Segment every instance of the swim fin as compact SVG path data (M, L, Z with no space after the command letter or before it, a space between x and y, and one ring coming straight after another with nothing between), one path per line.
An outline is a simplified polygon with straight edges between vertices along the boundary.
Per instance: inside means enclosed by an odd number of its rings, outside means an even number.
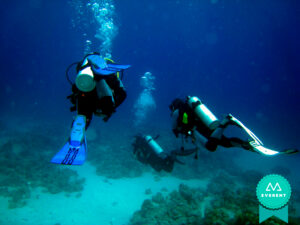
M79 115L78 115L73 123L73 124L69 140L67 142L59 152L52 158L51 163L69 165L79 165L83 164L86 158L87 147L86 143L85 130L86 119L85 116Z
M231 116L230 120L233 122L245 131L252 139L253 140L249 142L250 148L253 151L257 152L266 156L273 156L281 154L292 154L300 152L296 149L287 149L282 151L278 151L270 149L267 148L263 146L263 142L250 130L240 121L236 118L232 116Z
M237 125L245 131L255 142L261 145L263 145L263 142L250 130L240 121L236 118L232 116L230 117L232 118L230 118L232 122L236 123L236 125Z
M96 54L97 55L90 55L87 57L89 61L90 61L92 65L92 69L94 73L102 75L109 75L113 74L117 72L120 72L132 66L130 65L123 65L112 63L114 64L107 63L105 59Z
M250 141L249 144L251 146L250 148L251 150L264 155L267 156L272 156L280 154L282 154L278 151L272 150L264 147L264 146L257 142L258 141L252 140L254 141Z
M251 147L251 150L255 151L259 153L267 156L282 155L288 155L295 154L299 152L297 149L286 149L282 151L277 151L266 148L263 146L254 141L253 141L249 142L249 143Z

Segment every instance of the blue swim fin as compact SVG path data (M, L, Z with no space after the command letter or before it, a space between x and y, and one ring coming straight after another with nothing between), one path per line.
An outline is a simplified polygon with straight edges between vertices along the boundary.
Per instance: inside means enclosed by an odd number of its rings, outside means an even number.
M106 75L110 75L121 71L129 68L130 66L131 65L127 65L111 64L107 64L106 67L100 68L102 67L97 67L97 68L94 66L92 66L93 72L97 73L95 74Z
M86 158L87 147L86 143L85 130L86 119L85 116L79 115L78 115L73 123L73 125L70 136L69 140L67 142L59 152L52 158L51 163L69 165L79 165L83 164Z
M92 65L92 69L94 73L102 75L109 75L122 71L132 66L130 65L123 65L112 63L107 63L105 59L100 56L96 54L94 55L89 55L87 58Z

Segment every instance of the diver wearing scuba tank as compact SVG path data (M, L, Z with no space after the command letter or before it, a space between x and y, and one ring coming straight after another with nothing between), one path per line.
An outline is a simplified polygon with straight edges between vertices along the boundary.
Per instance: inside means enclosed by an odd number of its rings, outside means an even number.
M173 122L173 131L176 137L178 137L180 133L187 138L191 138L193 143L199 148L204 148L210 151L215 151L219 145L228 148L233 147L237 147L256 152L264 155L271 156L281 154L290 154L297 153L298 149L288 149L281 151L275 151L264 147L262 142L256 137L254 133L247 128L244 124L230 114L229 114L221 121L201 102L199 98L187 96L185 100L176 98L169 107L170 109ZM245 141L237 137L227 137L223 134L228 125L233 125L239 127L248 135L250 140Z
M142 136L144 135L136 135L133 144L133 153L137 160L144 164L149 165L155 170L159 172L163 170L167 172L171 172L173 170L175 162L181 164L185 164L177 159L177 156L186 156L195 153L196 149L191 149L183 151L182 149L177 150L173 150L168 152L164 151L160 145L156 141L157 137L153 138L148 135Z
M208 138L216 127L218 126L220 122L204 104L196 97L188 97L184 100L178 98L174 100L169 107L171 111L172 121L172 128L174 133L177 138L179 134L183 134L186 137L191 136L195 128L201 134Z
M123 75L124 70L130 67L129 65L120 65L115 63L110 59L102 58L99 53L92 53L85 56L83 60L77 63L76 71L77 75L74 83L71 82L69 78L69 67L66 73L68 80L72 85L72 95L68 96L68 97L73 105L70 109L72 112L77 110L77 114L86 116L86 128L88 127L94 115L103 117L105 123L115 111L118 106L124 101L127 95L121 80Z
M79 165L83 164L86 158L87 149L86 132L85 132L91 122L93 115L102 116L104 121L107 121L112 114L116 109L126 98L126 92L120 78L120 72L122 75L124 70L130 67L129 65L120 65L115 63L109 59L102 58L99 53L93 53L85 56L81 62L71 64L66 71L66 76L68 81L72 87L72 94L67 97L73 105L69 110L78 112L72 123L72 128L68 140L63 147L51 160L51 163L69 165ZM69 70L73 65L77 65L76 70L77 75L74 83L72 82L69 76Z

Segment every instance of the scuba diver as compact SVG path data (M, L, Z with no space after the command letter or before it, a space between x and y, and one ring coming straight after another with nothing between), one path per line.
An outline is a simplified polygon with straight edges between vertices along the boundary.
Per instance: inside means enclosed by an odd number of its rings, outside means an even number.
M196 148L194 149L185 149L185 151L180 150L172 150L169 152L164 151L161 147L155 140L159 137L152 138L151 136L147 135L144 136L139 134L135 136L135 139L133 143L133 153L137 160L144 164L148 164L159 173L162 169L167 172L171 172L174 167L174 163L176 162L180 164L185 164L178 160L176 156L186 156L192 154L196 152Z
M173 132L177 138L180 134L186 138L191 137L193 143L199 148L204 148L212 152L216 151L218 146L222 146L228 148L233 147L237 147L254 152L256 152L266 156L273 156L281 154L290 154L297 153L298 149L288 149L281 151L277 151L264 147L262 141L241 122L230 114L220 121L216 117L201 101L199 98L187 96L185 100L176 98L169 107L171 111L173 130ZM240 128L249 136L249 140L246 141L236 137L231 137L231 138L224 136L224 130L230 125L236 126Z
M209 109L196 97L191 97L189 96L184 100L176 98L169 107L172 112L173 132L177 138L181 134L183 138L190 138L196 147L193 149L185 149L183 146L179 149L168 152L163 150L151 136L147 136L137 135L133 143L133 152L137 159L144 164L148 164L157 171L165 170L170 173L173 169L175 161L183 165L183 163L177 159L177 156L187 156L195 153L195 158L197 159L197 153L199 148L204 148L212 152L216 151L218 146L222 146L228 148L233 147L237 147L262 154L266 156L272 156L282 154L290 154L297 153L298 149L288 149L281 151L277 151L265 148L259 138L241 122L230 114L227 115L223 120L219 121ZM244 131L249 136L250 140L246 141L236 137L227 137L223 134L225 130L229 125L236 126Z
M67 142L64 146L51 160L52 163L70 165L80 165L84 163L86 156L87 147L85 133L91 122L93 115L99 116L103 118L103 121L107 122L116 109L126 98L126 92L122 83L123 73L124 69L129 69L130 65L124 65L116 64L113 60L101 57L100 53L92 53L85 56L82 61L73 63L67 68L66 73L67 79L72 86L72 94L67 97L73 105L70 109L70 111L77 111L77 115L72 123L71 133ZM77 75L74 84L69 77L69 69L76 64L76 71Z

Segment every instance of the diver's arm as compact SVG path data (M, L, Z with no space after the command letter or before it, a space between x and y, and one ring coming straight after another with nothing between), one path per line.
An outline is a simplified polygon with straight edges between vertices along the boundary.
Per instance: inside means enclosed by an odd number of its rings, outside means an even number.
M93 111L92 102L91 98L87 97L86 96L82 94L78 94L76 98L76 104L75 104L77 108L77 115L81 115L85 116L86 120L85 130L87 130L91 122L93 115Z

